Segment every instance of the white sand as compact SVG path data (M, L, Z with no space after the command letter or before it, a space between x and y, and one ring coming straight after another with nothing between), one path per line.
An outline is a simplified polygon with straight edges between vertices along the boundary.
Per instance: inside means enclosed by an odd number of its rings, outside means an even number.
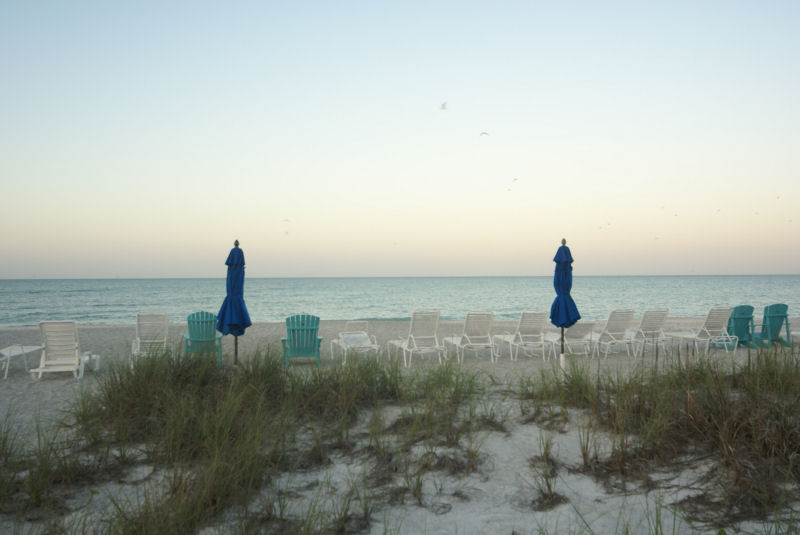
M568 424L555 433L523 420L518 401L502 395L492 395L488 407L504 414L508 433L486 432L476 435L483 462L474 474L453 476L433 471L423 478L423 506L408 494L402 504L382 506L372 514L371 533L536 533L541 527L546 533L619 532L627 525L632 533L649 532L648 522L654 519L659 501L669 505L692 493L691 486L710 467L693 465L674 473L652 475L662 482L656 490L648 491L635 481L616 480L605 484L572 469L580 466L579 434L581 415L573 410ZM37 421L47 424L60 418L81 389L92 388L105 372L87 371L83 381L77 381L69 374L46 374L42 380L34 381L24 369L23 359L13 359L8 378L0 386L0 404L11 413L21 435L32 442ZM356 454L331 459L332 463L319 470L298 474L274 483L266 492L280 489L294 493L293 510L302 511L314 500L332 506L347 486L365 476L367 457ZM132 326L78 326L81 350L100 354L105 369L114 361L126 362L135 330ZM561 465L554 489L568 501L546 512L535 512L530 505L537 495L535 473L529 466L529 458L540 454L540 438L552 436L554 456ZM494 365L486 358L466 357L465 366L486 371L509 382L554 364L538 358L524 358L512 362L506 354ZM258 350L280 352L280 337L286 332L282 323L260 323L252 326L239 340L240 359ZM0 348L14 344L37 345L40 341L38 327L0 329ZM382 349L388 340L407 336L408 322L382 321L369 323ZM320 330L323 340L322 361L324 366L337 365L330 358L330 342L344 327L344 321L322 321ZM661 512L665 532L671 532L674 520L676 533L717 532L684 523L667 508ZM634 362L623 353L590 362L598 370L630 370ZM88 509L102 510L109 505L108 494L130 492L130 486L123 481L105 488L106 498L98 497ZM687 332L701 324L703 319L669 319L665 330L669 333ZM440 337L459 334L464 323L445 321L440 325ZM150 485L159 478L151 476L152 467L144 467L144 476L128 475L133 487L146 475ZM497 321L493 333L513 332L516 321ZM225 336L222 348L227 361L233 358L233 337ZM169 327L176 347L180 347L180 334L186 326L174 324ZM598 452L608 452L608 436L597 434ZM734 357L720 351L717 358L746 360L746 351L740 349ZM80 495L74 499L76 517L86 513ZM38 352L28 356L30 366L38 364ZM0 515L0 529L14 525ZM414 367L435 366L435 362L418 361ZM207 532L226 532L225 522ZM760 530L755 526L739 526L740 531ZM557 329L552 329L549 336L557 338Z

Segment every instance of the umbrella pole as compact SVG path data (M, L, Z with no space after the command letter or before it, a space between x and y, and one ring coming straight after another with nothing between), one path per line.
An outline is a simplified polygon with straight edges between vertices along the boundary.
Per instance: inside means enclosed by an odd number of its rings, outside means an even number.
M236 365L238 365L238 336L234 336L235 344L234 363Z
M561 351L559 357L559 363L561 370L562 374L566 379L567 371L566 364L564 356L564 329L565 328L561 327Z

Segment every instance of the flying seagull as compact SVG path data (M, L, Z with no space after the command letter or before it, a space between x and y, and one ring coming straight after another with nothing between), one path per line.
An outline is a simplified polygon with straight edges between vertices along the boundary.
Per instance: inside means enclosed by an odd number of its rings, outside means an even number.
M488 132L482 131L480 134L480 136L487 136L489 135Z
M447 102L443 102L440 107L440 110L446 111L447 109Z

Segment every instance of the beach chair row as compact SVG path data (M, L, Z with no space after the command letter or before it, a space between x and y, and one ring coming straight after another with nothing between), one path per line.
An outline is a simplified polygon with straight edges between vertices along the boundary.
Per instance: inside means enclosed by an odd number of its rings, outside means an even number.
M595 322L579 322L564 330L563 338L548 330L548 312L522 311L515 333L492 334L493 313L487 312L467 312L462 334L438 339L439 310L419 310L412 313L409 333L406 338L387 341L386 352L389 358L398 358L402 354L404 367L410 366L414 358L435 355L441 364L454 353L459 364L463 363L466 352L488 352L493 363L506 352L512 361L517 360L520 350L527 356L539 355L545 360L558 354L582 355L597 357L624 349L628 356L643 356L648 350L665 352L676 344L691 344L692 353L707 352L718 347L728 352L741 345L752 347L769 347L774 344L790 347L792 340L788 317L788 307L784 303L765 307L763 322L755 324L752 317L752 307L712 307L700 328L687 332L665 332L664 326L668 316L668 309L651 309L644 312L638 325L634 325L634 311L629 309L613 310L600 330ZM335 348L339 347L345 363L348 351L379 354L375 338L367 334L366 322L359 322L359 328L351 330L349 322L337 340L331 341L331 358L335 356Z
M408 368L414 359L435 356L441 364L453 356L462 365L467 353L488 353L492 363L507 353L511 361L517 360L521 349L526 356L540 355L544 360L561 353L599 357L624 349L628 355L643 356L648 349L667 351L676 341L690 343L694 352L707 352L714 348L723 348L727 352L735 349L740 342L740 337L735 328L739 317L733 315L734 308L713 307L700 327L692 332L666 333L664 327L668 314L668 309L654 309L645 311L638 325L632 327L634 311L626 309L612 311L599 333L595 330L598 325L593 322L579 322L565 330L562 337L548 329L548 312L522 311L515 332L493 334L493 312L467 312L462 333L439 338L439 310L417 310L412 312L408 337L387 341L385 353L389 358L403 357L403 365ZM286 318L286 337L281 339L285 366L289 366L293 359L312 359L319 367L322 339L319 335L319 317L309 314L296 314ZM380 349L375 336L368 333L368 321L346 322L344 330L330 342L331 359L340 354L344 364L349 354L379 355ZM780 328L772 318L778 316L779 305L772 305L763 323L768 333L779 332ZM786 340L791 344L786 305L782 305L782 320L786 330ZM769 333L757 336L763 345L773 340ZM756 336L751 329L749 341Z
M765 306L760 323L754 319L754 306L712 307L699 329L686 333L665 333L664 325L669 313L667 309L652 309L644 312L638 325L632 327L634 312L628 309L613 310L600 330L595 322L579 322L563 331L563 337L548 328L548 312L522 311L515 331L498 334L492 332L494 316L491 312L467 312L462 333L439 338L439 310L417 310L412 313L408 337L387 341L385 351L388 358L403 358L403 365L409 368L414 358L436 356L440 364L454 356L461 365L467 353L487 353L493 363L506 353L511 361L517 360L521 350L525 356L541 356L543 360L561 354L607 357L609 353L624 350L628 356L643 356L648 349L665 351L677 342L691 343L693 352L707 352L717 347L729 352L740 346L750 348L767 348L775 345L791 347L792 339L786 303ZM100 356L80 351L75 321L40 323L42 346L10 346L0 350L0 360L5 366L6 378L11 358L24 357L27 369L27 354L41 350L39 367L29 370L34 378L48 372L71 372L80 380L87 362L99 368ZM286 337L281 338L284 363L288 367L293 359L312 359L319 367L322 338L319 334L319 317L309 314L297 314L286 318ZM216 331L216 316L208 312L196 312L187 317L188 332L182 334L185 355L193 353L214 353L222 363L222 335ZM168 319L166 314L141 314L137 314L136 335L132 345L132 363L141 355L167 349ZM374 335L368 334L368 321L345 323L345 330L330 342L331 358L340 355L344 364L350 354L379 355L380 348Z

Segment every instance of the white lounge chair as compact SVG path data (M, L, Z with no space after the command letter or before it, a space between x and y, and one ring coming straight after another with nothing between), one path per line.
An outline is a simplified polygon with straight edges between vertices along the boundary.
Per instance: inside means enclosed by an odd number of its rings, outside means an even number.
M446 337L443 341L446 348L449 344L455 347L459 364L463 364L464 355L466 350L478 351L482 349L489 349L492 363L496 360L495 350L491 333L493 322L493 313L489 312L468 312L465 319L464 328L463 333L459 336Z
M627 336L627 330L633 319L634 310L625 309L623 310L615 310L611 312L604 328L594 345L594 355L599 357L600 353L603 352L603 356L607 358L609 351L621 345L625 347L628 357L631 353L631 341Z
M377 358L379 347L375 337L368 334L368 322L364 321L351 321L346 323L344 331L339 333L338 338L331 340L331 358L333 359L336 353L337 346L343 357L342 363L345 364L349 352L358 354L359 353L366 355L374 351Z
M513 335L509 333L494 336L496 354L498 358L502 352L503 345L507 344L509 348L509 354L510 360L517 360L519 349L522 348L524 352L531 351L530 356L537 350L541 351L543 360L547 360L552 343L545 341L543 332L547 324L548 312L544 312L522 311L516 331Z
M95 371L99 369L99 356L88 352L81 354L79 350L77 327L74 321L40 322L40 332L43 349L41 353L40 364L38 368L30 370L32 377L40 379L43 373L56 372L72 372L77 379L83 378L84 367L87 362L93 361Z
M592 322L586 322L580 321L566 329L564 337L564 348L566 354L591 356L593 347L592 335L595 324ZM561 341L560 337L553 341L553 349L554 355L560 353L560 347Z
M402 350L405 367L409 367L414 355L425 355L436 353L441 364L445 353L445 348L439 343L438 336L439 310L417 310L412 313L409 334L406 339L398 340L389 340L388 345L388 351L391 357L391 349Z
M734 335L729 334L727 330L727 324L733 310L731 307L715 307L710 309L706 318L702 326L690 335L686 335L682 336L683 339L692 341L694 350L698 351L701 346L704 348L704 353L708 352L712 346L722 345L727 353L731 347L734 351L738 344L738 337Z
M136 337L132 344L132 357L135 358L147 354L154 354L163 353L167 351L168 331L168 314L144 313L137 314Z
M666 350L666 346L670 343L671 338L664 333L663 328L664 323L668 315L668 309L652 309L644 312L641 319L640 324L633 335L631 340L634 347L634 355L643 356L648 344L652 345L654 349L660 346Z

